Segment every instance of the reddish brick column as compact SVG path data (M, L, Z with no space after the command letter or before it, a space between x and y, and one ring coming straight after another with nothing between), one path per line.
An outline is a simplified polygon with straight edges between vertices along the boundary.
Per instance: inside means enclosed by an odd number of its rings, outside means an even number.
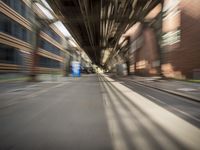
M189 1L187 0L181 0L179 5L178 5L180 12L180 28L179 26L180 32L180 41L173 44L165 45L163 48L163 61L164 63L162 68L165 75L165 76L169 77L182 79L187 78L192 78L193 76L193 71L196 69L200 69L200 10L200 1L198 0ZM165 20L166 24L170 24L175 23L177 18L175 16L174 18Z

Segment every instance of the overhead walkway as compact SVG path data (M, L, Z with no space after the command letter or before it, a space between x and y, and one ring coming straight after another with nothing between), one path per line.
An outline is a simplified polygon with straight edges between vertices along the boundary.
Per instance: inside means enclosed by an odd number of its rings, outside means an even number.
M200 129L199 131L200 124L194 124L185 120L179 116L158 105L127 87L103 74L92 74L83 76L79 78L60 78L55 81L50 80L32 84L20 84L19 88L17 85L11 90L6 90L0 93L1 100L0 101L0 149L4 149L35 150L39 149L62 150L131 150L135 149L142 150L171 149L169 150L178 149L182 150L187 149L199 149Z

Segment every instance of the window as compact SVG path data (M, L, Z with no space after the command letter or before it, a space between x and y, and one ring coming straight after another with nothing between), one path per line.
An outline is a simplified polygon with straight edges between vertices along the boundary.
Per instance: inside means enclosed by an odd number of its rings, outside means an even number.
M21 8L21 15L25 17L26 19L27 17L27 12L26 8L27 8L24 3L22 3Z
M30 13L31 9L21 0L2 0L2 1L18 13L24 17L29 20L31 19L32 13Z
M39 59L39 65L40 67L55 68L60 68L60 62L56 60L51 59L46 57L40 56Z
M15 64L15 58L14 60L15 56L15 49L6 45L2 44L0 44L0 63L2 63Z
M54 30L49 27L44 27L43 29L43 33L44 32L48 35L53 39L59 43L61 43L61 37L54 31L52 31Z
M27 41L27 29L26 31L23 27L22 29L22 34L23 32L22 37L22 39L25 41Z
M6 20L4 23L4 32L8 34L11 34L11 26L10 22Z
M60 49L55 46L52 44L43 39L40 39L40 43L39 41L40 45L40 47L43 49L55 54L60 56L61 52L60 54Z
M15 37L19 37L18 32L19 34L18 30L19 32L19 25L17 23L13 23L12 26L12 35Z
M178 30L168 32L163 34L162 39L162 46L171 45L176 44L174 43L179 43L180 41L180 37L181 33L180 35L180 29L176 29Z
M10 0L2 0L5 4L10 5Z
M0 31L15 37L26 42L30 42L29 43L31 42L31 37L30 39L32 32L27 29L18 23L11 19L1 13L0 14L0 20L1 22L0 27Z

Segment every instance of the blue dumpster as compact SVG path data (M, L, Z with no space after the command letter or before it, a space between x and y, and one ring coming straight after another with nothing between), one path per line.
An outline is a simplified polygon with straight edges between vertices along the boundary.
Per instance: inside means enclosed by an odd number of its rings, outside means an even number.
M75 77L80 77L81 75L81 67L80 62L76 61L72 61L72 76Z

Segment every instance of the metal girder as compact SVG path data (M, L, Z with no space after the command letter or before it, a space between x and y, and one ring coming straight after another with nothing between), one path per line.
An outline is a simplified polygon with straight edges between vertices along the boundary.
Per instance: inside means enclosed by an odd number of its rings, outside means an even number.
M113 48L111 55L108 61L115 55L119 46L118 43L119 39L123 33L131 27L135 23L139 21L143 22L144 18L158 3L162 3L164 0L55 0L47 0L47 1L53 9L57 15L61 17L70 32L79 45L88 53L89 57L99 65L100 65L101 54L101 50L109 47Z

